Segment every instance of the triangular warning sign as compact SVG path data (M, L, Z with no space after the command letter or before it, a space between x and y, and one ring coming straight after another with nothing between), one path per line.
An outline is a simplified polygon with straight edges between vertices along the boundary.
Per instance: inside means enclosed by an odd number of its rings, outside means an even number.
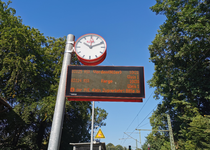
M105 137L101 129L100 128L95 137L95 139L100 138L105 138Z

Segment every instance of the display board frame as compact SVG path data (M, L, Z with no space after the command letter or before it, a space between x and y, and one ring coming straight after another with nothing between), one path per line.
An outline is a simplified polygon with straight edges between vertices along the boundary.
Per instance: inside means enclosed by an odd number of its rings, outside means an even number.
M68 99L70 101L104 101L133 102L142 102L142 99L145 98L145 86L144 71L144 67L140 66L75 66L69 65L67 71L66 88L65 95ZM139 74L135 76L139 76L138 77L139 83L138 82L139 89L140 89L138 94L133 90L135 92L131 93L132 88L124 90L125 92L121 93L113 92L113 90L110 92L94 92L90 91L84 92L79 92L73 91L71 85L76 84L72 82L76 79L71 77L76 75L71 72L73 71L74 73L76 69L77 70L81 72L81 74L86 75L84 72L93 71L98 71L99 73L94 75L97 76L99 79L102 75L101 74L108 72L112 72L112 74L107 73L107 75L110 79L115 78L116 80L116 77L122 78L122 83L126 80L133 81L138 81L136 80L131 80L127 79L128 77L125 79L125 74L123 79L122 77L123 71L126 73L132 73L138 72ZM104 84L99 82L97 83L94 84ZM81 85L83 84L79 83L75 85ZM109 87L112 87L111 83ZM91 76L90 78L94 78L94 76L93 77ZM102 83L103 79L101 79Z

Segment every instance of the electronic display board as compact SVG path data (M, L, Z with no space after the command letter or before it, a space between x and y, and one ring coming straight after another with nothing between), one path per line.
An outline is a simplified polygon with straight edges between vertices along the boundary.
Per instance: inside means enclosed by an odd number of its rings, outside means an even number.
M145 98L145 93L144 72L144 67L126 67L128 66L122 67L118 66L114 67L115 66L68 66L67 76L66 89L66 97L71 101L113 101L136 102L142 102L142 98Z

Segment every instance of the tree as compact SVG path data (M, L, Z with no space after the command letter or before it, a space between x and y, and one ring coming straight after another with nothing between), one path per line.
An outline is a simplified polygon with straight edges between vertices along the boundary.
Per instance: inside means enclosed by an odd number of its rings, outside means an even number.
M167 18L164 24L160 26L158 33L149 48L150 54L150 59L155 65L155 71L152 79L148 82L151 87L155 87L155 97L158 99L163 98L162 104L158 106L151 119L152 125L154 129L163 129L167 128L167 124L161 121L165 121L164 114L169 112L172 122L172 126L177 147L185 149L190 142L194 147L202 149L205 144L201 146L201 144L193 142L192 141L188 133L195 132L192 126L192 123L197 116L209 115L210 113L209 106L210 108L210 82L209 78L210 74L210 31L210 1L206 0L186 0L176 1L170 0L164 1L156 0L157 3L150 9L157 14L164 14ZM208 133L203 133L198 137L209 137ZM201 138L202 142L206 143L205 139ZM202 126L197 124L199 129ZM208 148L207 144L205 148Z
M106 145L106 149L109 150L115 150L115 148L114 144L110 143L109 143Z
M106 149L109 150L127 150L127 148L120 145L113 146L115 145L111 143L109 143L106 145Z
M0 96L6 100L14 109L8 112L4 112L1 116L3 126L3 134L0 136L3 137L3 147L7 147L10 149L16 149L20 147L30 147L32 149L38 148L36 143L37 137L37 132L33 133L33 124L37 122L41 117L37 117L37 113L40 108L38 106L41 99L49 94L49 93L46 89L50 88L50 81L53 81L52 74L46 66L49 62L47 61L44 49L41 48L46 41L45 37L36 29L23 25L20 18L14 16L15 10L11 8L8 8L9 2L6 4L0 0L0 12L1 16L0 35L0 80ZM38 133L40 128L36 125Z
M38 30L22 24L22 20L18 17L15 16L15 9L9 7L10 0L7 4L0 0L0 58L0 97L8 102L14 109L3 112L1 112L0 119L1 132L0 133L0 149L46 149L48 142L52 123L57 91L60 75L66 38L66 37L59 38L45 37ZM65 149L69 147L68 137L73 142L80 142L89 141L90 137L91 113L91 102L72 102L66 101L66 107L64 120L63 133L61 143L68 143L68 147L60 147L60 149ZM96 123L100 126L105 125L106 124L102 121L106 119L107 115L106 111L96 107ZM74 55L71 63L79 65L80 63Z
M142 150L148 150L148 145L149 143L147 139L144 144L141 146Z
M184 129L182 130L182 134L186 135L188 140L186 141L185 148L186 150L195 149L210 149L210 129L210 121L209 116L205 116L197 115L192 120L192 122L190 122L190 126L189 129ZM189 133L186 133L187 132Z
M124 146L118 145L115 146L116 150L124 150L123 147Z
M127 150L128 148L124 146L123 149L123 150Z

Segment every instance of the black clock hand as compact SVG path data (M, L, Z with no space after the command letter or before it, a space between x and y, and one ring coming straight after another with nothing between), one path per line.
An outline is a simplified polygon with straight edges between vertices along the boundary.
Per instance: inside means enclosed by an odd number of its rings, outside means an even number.
M85 45L89 47L89 48L93 48L91 46L86 43L82 43Z
M99 45L103 44L103 41L98 44L92 46L91 48L92 48Z

